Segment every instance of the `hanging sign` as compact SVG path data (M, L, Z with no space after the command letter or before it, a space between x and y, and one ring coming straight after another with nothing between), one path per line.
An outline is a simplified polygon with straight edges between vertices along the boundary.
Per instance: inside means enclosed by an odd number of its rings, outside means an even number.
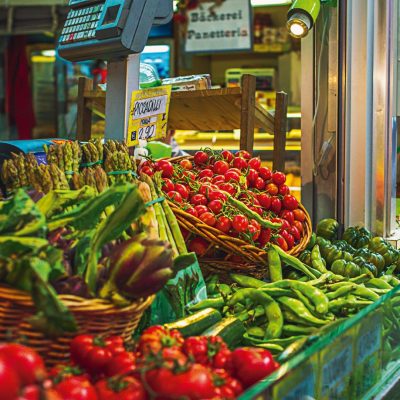
M250 0L225 0L220 5L216 5L215 2L200 2L200 6L187 12L188 23L187 26L185 50L190 53L197 52L212 52L250 50L252 49L252 28L251 7Z
M160 139L166 137L169 108L172 86L162 86L154 88L135 91L132 94L127 140L129 146L135 146L139 144L139 140L150 141Z

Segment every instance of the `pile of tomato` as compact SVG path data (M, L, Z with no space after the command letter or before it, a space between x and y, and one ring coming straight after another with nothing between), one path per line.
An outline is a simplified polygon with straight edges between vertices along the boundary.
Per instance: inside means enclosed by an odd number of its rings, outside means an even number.
M286 251L291 249L299 243L303 235L306 216L295 197L291 195L289 187L285 184L286 178L284 173L277 171L272 171L267 167L262 166L260 158L251 156L247 151L240 151L235 154L229 151L214 151L207 149L196 152L192 161L184 159L178 163L172 163L167 160L154 161L147 161L141 166L141 171L151 176L157 171L161 172L163 180L162 189L168 198L188 213L200 220L205 224L215 228L227 235L240 238L258 247L264 248L269 242L276 243ZM265 220L281 224L281 228L277 231L262 227L251 215L242 212L227 202L227 196L231 196L243 203L254 213L258 214ZM202 256L209 246L203 238L195 238L189 245L190 249Z
M184 339L178 331L167 329L161 326L153 326L144 331L136 345L131 351L125 348L121 337L112 337L104 339L86 335L77 336L71 343L71 364L61 365L47 371L41 358L34 350L19 344L8 344L0 346L0 400L146 400L150 399L169 400L184 398L190 400L224 400L235 399L246 389L276 370L279 366L267 350L255 348L241 348L231 351L220 337L191 337Z

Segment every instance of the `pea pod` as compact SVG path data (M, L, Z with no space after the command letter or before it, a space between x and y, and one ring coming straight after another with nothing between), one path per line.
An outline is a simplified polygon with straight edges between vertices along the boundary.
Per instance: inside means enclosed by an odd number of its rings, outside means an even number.
M339 224L336 220L328 218L329 219L324 219L320 221L317 225L316 232L317 235L324 238L325 239L329 240L333 240L337 239L338 234Z
M272 248L271 247L268 251L268 264L271 281L274 282L282 280L282 269L280 257L276 250Z
M331 301L329 305L329 310L334 312L339 310L342 308L360 308L364 307L373 303L372 301L368 301L358 300L353 296L349 296L347 297L336 299Z
M278 304L270 296L263 292L256 289L247 288L238 290L228 301L228 305L232 306L238 302L240 302L247 298L250 299L253 304L257 304L263 306L265 311L265 315L268 321L268 324L265 335L265 339L274 338L280 337L282 331L283 323L283 318L282 313Z
M288 324L284 324L283 329L283 334L290 336L294 335L298 335L309 334L314 333L318 328L311 326L300 325L296 324L297 325Z
M246 342L254 346L258 346L266 344L274 344L280 346L284 348L298 340L302 339L306 336L304 335L299 335L293 336L286 338L279 338L266 340L262 340L257 338L252 337L246 333L243 336Z
M298 257L300 261L309 266L312 266L311 255L311 251L309 250L304 250Z
M393 288L390 284L379 278L372 278L374 279L370 279L367 283L366 286L370 287L374 287L380 289L393 289Z
M295 257L289 255L285 252L278 246L271 244L272 248L274 248L277 252L281 258L281 260L293 268L298 270L303 273L311 279L316 279L317 277L310 271L308 267Z
M265 329L262 328L257 326L252 326L246 329L247 336L249 336L262 339L265 335Z
M300 318L316 325L324 325L329 321L319 319L319 318L313 316L307 309L301 301L288 297L283 296L278 298L278 302L284 306L287 309L296 315Z
M327 296L329 300L333 300L337 298L343 297L350 293L355 289L357 285L355 284L350 284L348 285L339 287L333 292L328 293Z
M378 300L380 297L379 295L375 293L371 290L365 287L359 285L358 284L353 292L353 294L360 297L365 298L369 300L374 301Z
M277 287L263 287L261 290L267 294L274 298L280 296L291 296L292 293L290 289L286 289Z
M220 296L218 297L205 299L196 304L192 305L189 309L190 312L194 312L202 310L208 308L220 309L224 307L225 303L224 297Z
M239 274L235 274L233 273L231 274L230 275L230 279L231 277L232 281L245 288L258 288L262 287L265 283L265 282L249 276Z
M311 257L312 267L319 271L319 272L324 273L328 272L325 266L320 253L319 246L317 245L315 245L311 253Z

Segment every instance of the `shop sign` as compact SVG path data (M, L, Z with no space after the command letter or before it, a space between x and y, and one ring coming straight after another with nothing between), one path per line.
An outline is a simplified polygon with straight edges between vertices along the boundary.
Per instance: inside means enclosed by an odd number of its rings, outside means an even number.
M247 50L252 50L252 28L251 7L250 0L225 0L220 5L216 5L215 2L201 2L199 6L195 9L188 11L187 15L188 19L185 48L186 52L213 52Z
M141 140L146 141L150 141L160 139L166 137L167 129L169 108L171 95L172 86L163 86L161 87L139 90L132 93L129 120L127 140L129 146L137 146Z

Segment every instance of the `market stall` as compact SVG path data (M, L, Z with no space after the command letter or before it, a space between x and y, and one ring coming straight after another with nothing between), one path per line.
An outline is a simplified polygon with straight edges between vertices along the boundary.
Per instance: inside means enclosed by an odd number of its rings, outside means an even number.
M93 38L90 32L76 40L66 30L61 38L61 50L74 60L98 54L113 58L113 76L104 91L93 87L91 81L80 79L78 137L77 141L10 142L0 143L0 180L2 197L0 211L0 399L187 399L191 400L268 399L369 399L389 394L399 374L400 327L399 322L400 251L387 240L362 226L346 226L331 217L312 222L307 208L294 193L284 169L287 98L281 92L277 97L275 114L265 111L256 101L254 77L245 74L241 88L209 89L171 92L171 85L154 84L152 88L136 91L139 86L139 66L136 55L144 45L144 38L130 41L129 49L116 33L115 24L123 31L132 21L128 18L121 23L112 3L110 14L90 4L90 16L107 19L110 31ZM158 156L149 143L164 136L168 129L241 129L240 143L234 151L204 147L182 157ZM260 127L275 135L274 164L272 170L254 153L254 127ZM134 27L145 32L155 20L168 20L168 10L157 9L157 2L148 1L143 10L148 19L141 25L137 18ZM105 115L108 126L104 140L91 138L91 112ZM71 1L70 25L77 25L88 3ZM157 133L140 138L132 124L140 128L153 126ZM135 106L146 108L142 116L135 116ZM134 16L133 9L125 9L127 15Z

